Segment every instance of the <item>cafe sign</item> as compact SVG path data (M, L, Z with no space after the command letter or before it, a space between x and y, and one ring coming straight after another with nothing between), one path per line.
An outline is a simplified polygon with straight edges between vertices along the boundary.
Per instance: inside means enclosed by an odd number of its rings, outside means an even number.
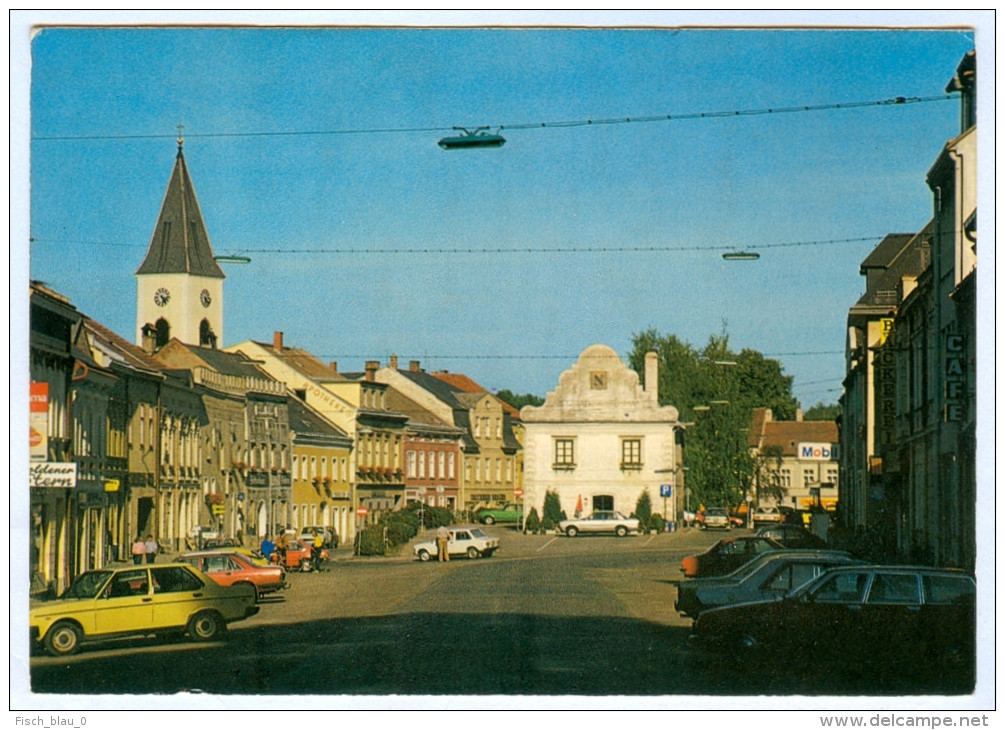
M29 469L29 484L31 488L59 488L74 489L77 484L77 464L73 462L45 462L41 463L31 463Z

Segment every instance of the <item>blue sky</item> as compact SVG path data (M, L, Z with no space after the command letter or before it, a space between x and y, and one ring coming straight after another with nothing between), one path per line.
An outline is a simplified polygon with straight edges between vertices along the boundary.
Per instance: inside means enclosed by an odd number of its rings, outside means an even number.
M735 349L750 347L780 360L804 408L840 397L846 316L865 288L858 265L886 233L919 231L931 216L932 199L924 177L945 142L959 132L957 101L715 118L524 128L539 123L630 118L940 96L975 35L967 30L378 29L51 28L36 35L31 45L30 246L30 274L66 295L79 309L131 340L135 327L135 273L149 243L175 156L177 124L184 123L185 154L216 254L249 254L252 264L226 267L224 345L283 331L287 341L347 370L361 370L365 359L419 359L427 369L465 372L486 387L545 395L586 346L602 342L627 355L633 334L651 328L699 345L725 328ZM501 125L507 144L494 150L444 151L435 144L452 126ZM723 262L726 249L758 250L758 262Z

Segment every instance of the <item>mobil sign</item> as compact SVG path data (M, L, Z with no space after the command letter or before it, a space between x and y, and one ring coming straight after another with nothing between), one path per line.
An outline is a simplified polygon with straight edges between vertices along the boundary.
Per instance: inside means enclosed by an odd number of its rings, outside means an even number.
M806 460L829 461L836 459L836 445L829 443L799 443L797 447L797 455L800 460Z

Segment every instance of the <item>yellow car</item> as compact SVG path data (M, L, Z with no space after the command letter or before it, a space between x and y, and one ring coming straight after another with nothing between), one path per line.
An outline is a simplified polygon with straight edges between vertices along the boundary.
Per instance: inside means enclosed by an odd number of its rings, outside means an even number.
M258 612L256 590L251 586L221 587L191 565L176 563L136 566L90 571L80 575L58 599L30 605L29 624L33 642L42 644L50 655L61 656L75 653L83 642L126 636L187 632L193 640L208 641L218 637L229 623L250 617Z

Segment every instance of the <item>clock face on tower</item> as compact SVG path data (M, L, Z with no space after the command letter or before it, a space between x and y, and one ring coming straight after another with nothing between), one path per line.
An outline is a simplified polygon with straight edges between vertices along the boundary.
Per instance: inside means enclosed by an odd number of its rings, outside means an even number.
M205 307L209 306L211 302L211 296L207 289L203 289L200 295L200 300L201 304Z
M165 306L168 302L170 298L170 294L167 289L162 287L157 290L154 295L154 301L156 305L161 307Z

